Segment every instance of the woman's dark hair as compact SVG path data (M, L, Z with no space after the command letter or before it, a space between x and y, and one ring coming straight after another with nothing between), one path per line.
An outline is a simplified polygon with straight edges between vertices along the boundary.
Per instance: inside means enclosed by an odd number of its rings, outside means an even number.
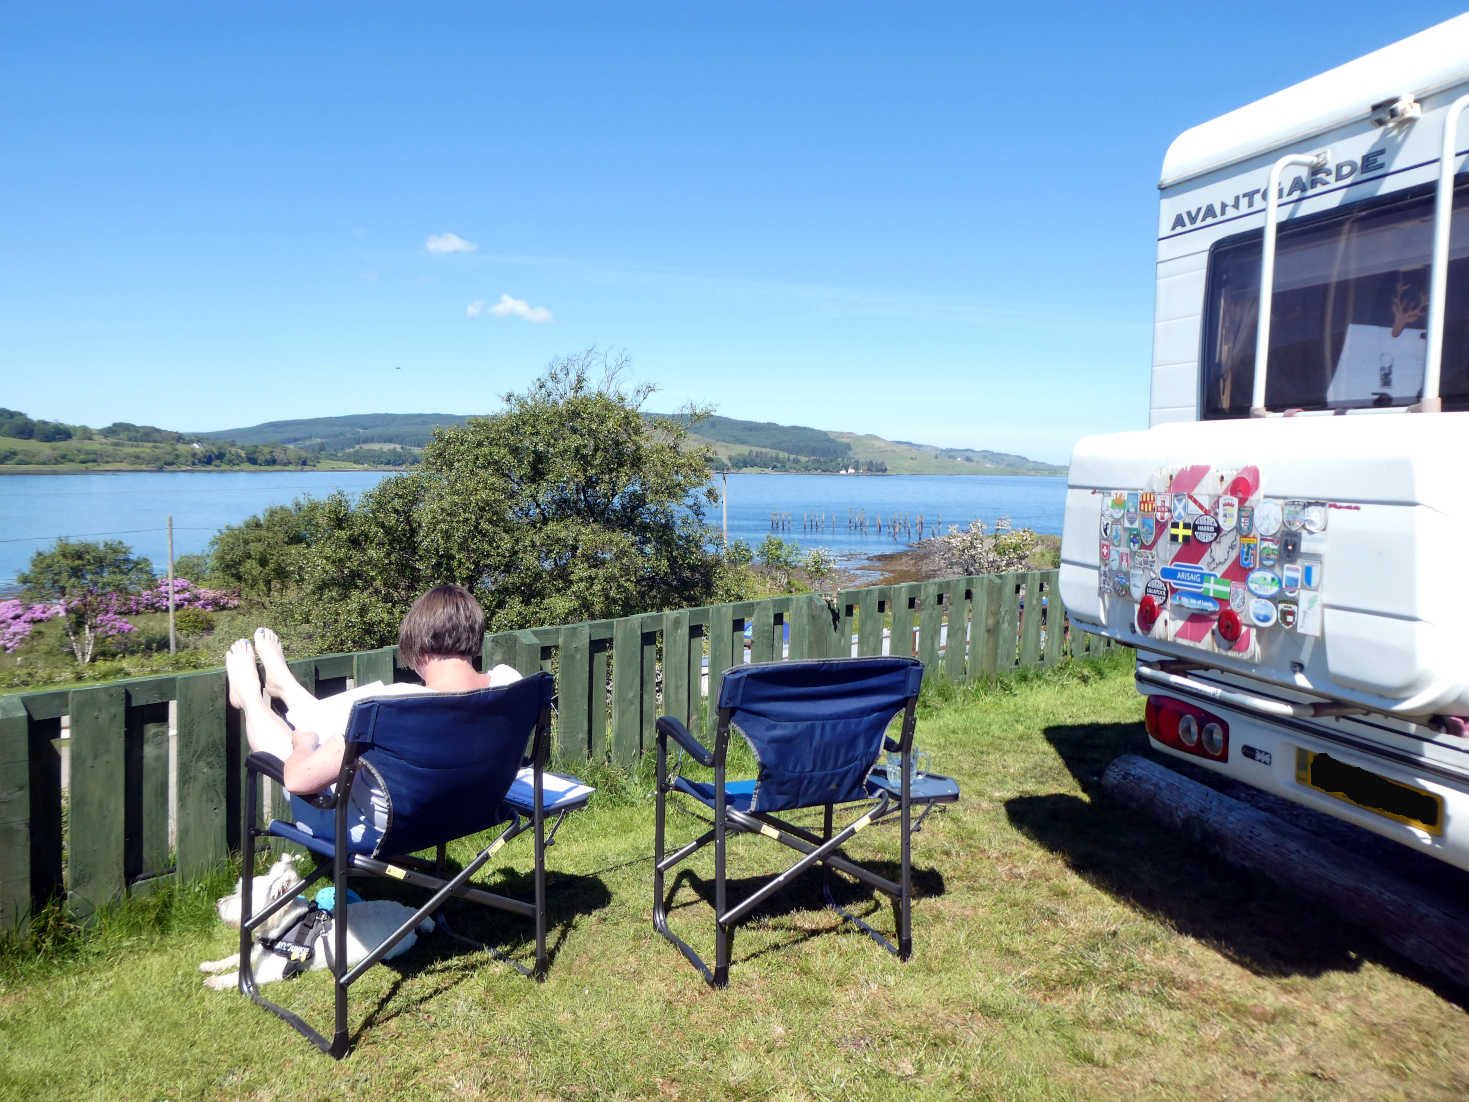
M426 659L436 657L459 657L471 662L481 654L485 622L484 612L477 600L465 589L456 585L442 585L428 591L416 600L402 622L398 643L401 662L415 670Z

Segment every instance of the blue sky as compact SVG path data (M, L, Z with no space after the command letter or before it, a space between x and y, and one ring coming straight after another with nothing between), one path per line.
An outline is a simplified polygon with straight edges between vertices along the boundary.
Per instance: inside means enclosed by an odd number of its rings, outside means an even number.
M668 411L692 400L728 415L1065 460L1078 435L1145 424L1153 290L1155 186L1163 152L1178 131L1456 14L1454 6L1043 5L796 3L714 5L617 5L11 5L0 40L0 377L0 403L35 416L99 426L118 420L203 431L287 418L370 412L493 412L556 356L593 346L630 355L635 379L658 387L646 408Z

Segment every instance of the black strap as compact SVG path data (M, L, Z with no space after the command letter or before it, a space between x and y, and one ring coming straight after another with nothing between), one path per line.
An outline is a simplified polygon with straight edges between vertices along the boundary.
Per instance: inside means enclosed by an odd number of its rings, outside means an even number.
M264 948L288 959L282 977L290 979L308 970L314 956L317 940L326 934L331 922L331 913L318 907L314 900L307 903L307 911L280 937L260 937L257 942Z

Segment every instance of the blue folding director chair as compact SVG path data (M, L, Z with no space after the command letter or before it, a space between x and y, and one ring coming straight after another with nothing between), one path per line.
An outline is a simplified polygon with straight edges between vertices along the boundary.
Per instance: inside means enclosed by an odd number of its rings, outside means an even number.
M543 979L547 965L545 852L566 814L586 804L592 792L583 785L547 800L544 783L554 685L552 674L539 672L507 686L460 693L386 698L357 702L349 719L343 765L334 789L307 799L316 806L334 810L334 836L321 838L278 819L260 828L261 777L283 782L281 761L259 751L246 758L247 791L244 803L239 989L292 1025L324 1052L340 1059L348 1051L347 988L452 896L534 919L536 947L533 969L502 957L525 974ZM431 891L431 897L362 961L347 968L347 922L332 921L329 963L334 985L334 1032L330 1041L295 1014L260 995L250 966L252 933L292 899L291 892L254 912L251 896L257 839L268 835L301 845L317 859L302 889L331 872L335 901L346 901L349 875L385 876ZM469 881L506 842L527 830L534 833L534 898L529 902L470 886ZM353 785L364 783L362 774L371 774L373 786L386 795L389 822L376 844L356 844L349 838L348 813ZM507 826L453 877L444 877L445 843L509 822ZM410 856L436 847L436 862ZM529 764L529 783L516 777ZM544 827L547 814L555 817L548 835Z
M958 785L949 778L931 775L916 780L910 773L916 702L924 668L916 659L896 657L777 662L732 667L724 672L718 699L718 718L713 751L706 748L676 718L662 717L656 723L657 759L653 925L716 987L727 986L733 928L767 898L813 866L821 864L826 903L904 961L911 955L911 836L934 805L959 799ZM714 848L715 955L712 968L669 927L664 881L668 872L712 841ZM737 903L730 902L725 864L728 833L763 834L802 854L800 860ZM827 877L828 869L843 873L893 898L897 915L897 946L860 919L836 906ZM894 881L854 862L841 849L859 830L896 813L900 829L899 877ZM712 828L672 853L665 853L665 823L669 792L674 792L693 798L713 813ZM756 779L731 782L725 776L731 729L737 729L753 749L758 765ZM671 739L696 762L715 771L712 784L669 775L668 744ZM814 806L825 809L820 836L776 815ZM834 831L835 805L869 804L856 819ZM884 749L902 755L903 770L890 780L884 766L873 766ZM904 713L898 741L884 737L897 713Z

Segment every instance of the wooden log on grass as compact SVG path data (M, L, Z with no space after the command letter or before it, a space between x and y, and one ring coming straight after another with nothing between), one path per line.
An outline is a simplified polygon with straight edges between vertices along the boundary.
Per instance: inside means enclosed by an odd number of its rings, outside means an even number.
M1344 920L1372 933L1380 942L1416 964L1469 991L1469 943L1465 937L1469 913L1449 900L1433 897L1427 890L1376 862L1181 775L1160 764L1135 755L1124 755L1111 762L1100 779L1105 792L1126 806L1158 820L1171 831L1200 844L1235 867L1263 875L1305 899L1323 904Z

